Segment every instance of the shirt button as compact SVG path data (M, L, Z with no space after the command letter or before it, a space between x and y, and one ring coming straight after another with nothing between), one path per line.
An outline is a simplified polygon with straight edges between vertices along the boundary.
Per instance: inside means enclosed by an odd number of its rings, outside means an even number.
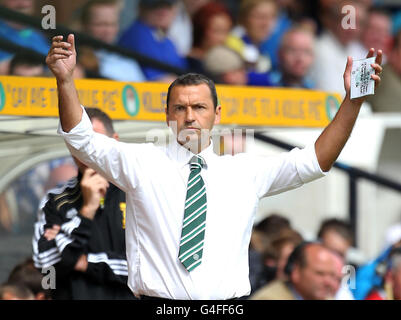
M194 260L198 260L199 259L199 255L198 254L194 254L193 257Z

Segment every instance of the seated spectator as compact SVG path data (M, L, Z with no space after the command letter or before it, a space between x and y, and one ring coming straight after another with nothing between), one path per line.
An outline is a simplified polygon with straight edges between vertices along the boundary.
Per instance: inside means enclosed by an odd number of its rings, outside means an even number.
M268 216L255 225L252 231L249 252L249 274L251 286L251 294L265 284L275 278L276 274L276 269L264 264L263 255L271 246L270 242L271 238L278 234L281 230L290 228L290 221L286 218L278 214L273 213Z
M373 112L401 112L401 103L400 105L401 97L401 29L396 35L394 39L393 47L388 55L388 63L383 67L383 71L381 77L381 85L377 88L374 96L370 96L367 101L371 104Z
M318 232L317 238L321 241L323 245L336 252L341 256L345 258L347 254L348 249L353 245L353 236L351 226L346 222L338 219L332 218L334 219L328 219L323 221Z
M85 32L95 38L103 41L109 44L115 44L119 31L119 18L121 9L118 0L91 0L85 4L82 11L81 22ZM99 49L94 51L99 63L99 74L103 77L108 78L113 80L124 81L141 82L145 81L145 77L138 63L133 59L102 49Z
M34 300L34 296L32 292L25 286L20 284L12 284L4 283L6 284L0 285L0 300Z
M32 259L30 258L14 267L9 276L7 283L10 284L21 285L26 287L33 293L35 300L44 300L51 299L50 289L44 289L42 285L43 275L35 267Z
M139 18L125 31L120 39L119 44L124 47L132 50L164 63L180 68L186 68L187 64L185 58L179 55L172 41L167 36L167 32L173 21L175 14L175 8L176 0L141 0L139 6ZM174 81L177 75L173 74L147 66L143 66L143 71L147 79L151 81L169 82Z
M168 36L172 41L176 47L178 52L182 56L187 56L192 48L193 42L193 31L192 18L197 11L203 6L211 0L182 0L178 2L176 18L174 20L168 31Z
M401 300L401 249L399 248L393 250L390 254L389 262L387 266L382 285L378 287L372 289L368 295L364 300Z
M228 11L223 5L213 2L209 2L198 10L194 15L192 20L193 24L193 46L187 57L189 67L193 72L204 73L203 61L208 51L217 46L224 44L232 28L232 20Z
M271 73L270 77L276 87L288 87L312 89L314 87L312 81L307 78L307 76L313 63L314 57L314 35L310 32L300 28L292 28L283 37L280 46L278 56L279 54L279 70Z
M264 255L264 264L269 270L276 269L274 280L286 280L285 267L287 263L288 258L293 251L303 240L302 236L296 231L290 228L282 229L277 235L273 236L267 250L265 250Z
M241 56L235 51L225 46L217 46L208 51L204 61L204 67L206 72L214 77L217 83L220 83L232 85L241 85L245 86L247 83L247 75L245 67L245 63Z
M251 300L322 300L333 299L340 286L340 279L338 279L337 267L334 262L336 254L327 248L318 243L310 243L306 242L301 244L293 250L289 258L285 269L288 277L288 281L278 280L274 281L259 289L255 294L250 297Z
M251 238L251 246L257 251L261 253L263 252L265 247L266 243L269 243L270 239L277 234L281 233L281 230L291 228L291 225L289 220L281 215L276 213L272 213L263 219L258 223L254 227Z
M369 11L364 28L362 30L361 38L361 42L357 42L355 47L352 50L352 56L357 59L365 58L366 54L370 48L379 48L383 50L383 64L387 63L387 55L391 49L392 35L392 23L391 18L387 12L383 10L375 8L369 9Z
M334 297L335 300L355 300L355 299L350 289L348 282L349 281L353 281L353 279L345 279L344 277L344 280L348 280L343 282L343 277L346 275L350 275L351 277L352 273L348 273L350 269L344 269L345 265L345 261L343 256L336 254L333 256L334 260L333 264L335 268L335 273L337 278L340 282L341 283Z
M228 45L241 51L246 61L250 63L248 70L249 74L249 85L271 85L266 74L272 66L270 57L262 53L261 46L270 36L276 24L277 12L278 8L274 0L241 0L239 12L240 12L239 21L240 25L233 29L232 36L228 40Z
M360 0L352 4L356 10L356 24L355 28L344 28L342 22L344 16L342 13L341 8L350 2L343 1L334 1L321 12L324 29L316 42L315 53L315 60L311 72L311 77L318 89L330 92L337 92L345 96L344 84L342 77L344 70L343 62L346 61L348 56L352 55L352 49L358 40L366 18L367 10L367 6Z
M10 21L1 20L0 23L0 37L16 44L36 51L46 56L50 48L50 44L43 34L29 27ZM7 8L26 15L33 15L35 6L35 0L26 0L22 1L18 0L1 0L0 4ZM5 66L12 57L12 54L0 50L0 63Z
M40 58L36 56L29 53L22 52L16 54L11 60L9 68L9 75L19 76L32 77L37 77L44 76L45 72L45 66L44 61Z

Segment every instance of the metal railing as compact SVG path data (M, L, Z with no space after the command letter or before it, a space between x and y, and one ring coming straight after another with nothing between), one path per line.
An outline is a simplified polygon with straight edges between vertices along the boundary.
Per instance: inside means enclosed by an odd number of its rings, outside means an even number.
M355 242L357 238L357 230L358 194L357 181L360 179L364 179L368 181L387 188L401 193L401 184L378 174L370 173L364 170L339 162L335 162L333 167L347 174L349 178L349 195L348 214L349 220L354 236ZM298 146L296 146L289 144L263 134L255 132L255 139L275 146L286 150L290 150Z
M119 46L109 44L100 40L94 38L84 33L73 30L59 24L58 23L56 29L50 29L44 30L42 27L42 21L40 18L26 15L0 5L0 19L19 23L41 31L46 34L51 38L56 35L63 35L65 39L71 33L75 34L76 46L85 45L89 46L95 49L104 49L110 52L114 52L126 57L136 60L141 65L150 66L154 68L173 73L178 75L190 72L191 71L172 66L161 61L150 58L147 56ZM9 46L6 40L0 38L2 40L0 43L0 48L5 51L14 53L16 52L20 52L24 47ZM26 50L35 51L30 49Z

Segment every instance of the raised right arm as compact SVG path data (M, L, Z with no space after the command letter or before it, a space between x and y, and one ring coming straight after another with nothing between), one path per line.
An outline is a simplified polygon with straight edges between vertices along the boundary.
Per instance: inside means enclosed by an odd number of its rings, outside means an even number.
M74 83L73 77L73 73L76 63L76 55L74 35L70 34L66 42L63 41L63 36L55 36L52 40L52 45L46 59L46 63L56 78L58 91L59 103L59 115L61 124L63 131L68 132L80 122L82 117L82 110Z

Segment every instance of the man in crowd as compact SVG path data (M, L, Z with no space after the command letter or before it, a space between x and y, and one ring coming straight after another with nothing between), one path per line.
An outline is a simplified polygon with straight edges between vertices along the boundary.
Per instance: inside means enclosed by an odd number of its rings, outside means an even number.
M383 68L384 72L381 86L377 90L375 95L368 98L368 102L371 104L373 112L401 112L401 103L400 105L401 97L401 31L399 31L394 38L393 46L388 55L388 59L386 64Z
M125 249L125 194L95 171L89 168L78 160L74 158L79 169L78 177L71 180L61 188L50 190L45 198L41 203L33 238L33 259L36 267L41 269L55 266L56 276L55 290L51 290L53 299L127 299L134 298L127 285L127 277L128 273ZM101 110L94 108L87 108L94 131L114 139L118 139L118 135L114 131L111 119Z
M91 0L85 4L82 11L81 22L84 29L87 33L95 38L110 44L115 44L119 31L119 19L121 9L118 0ZM94 52L99 62L99 74L104 77L114 80L123 81L141 82L145 81L145 77L138 63L134 60L106 50L99 49Z
M312 89L314 84L307 78L307 76L314 61L314 35L310 32L300 28L293 28L283 35L278 54L279 58L279 68L278 72L271 72L271 79L275 86L284 87L290 87Z
M288 260L285 270L288 277L288 281L282 280L276 280L257 291L251 298L253 300L319 300L334 299L336 293L340 287L341 279L338 275L338 266L335 253L318 243L303 243L294 249Z
M324 130L315 143L301 150L296 148L290 152L272 158L241 153L234 156L219 156L214 153L210 130L221 120L222 108L219 104L214 83L206 77L198 74L186 74L177 78L168 88L165 111L167 124L173 129L174 136L168 145L159 147L153 144L124 144L93 131L89 118L81 106L72 76L76 60L74 35L70 34L65 43L62 36L55 36L46 61L57 80L59 97L60 132L73 155L117 185L127 194L127 255L129 263L129 286L136 295L145 298L194 299L230 299L247 295L250 291L248 257L248 250L254 217L260 199L293 189L323 176L331 168L348 139L356 120L364 98L351 100L349 96L352 60L349 56L344 76L344 84L347 95L333 120ZM370 77L378 84L380 79L382 53L379 49L373 68L376 73ZM375 56L375 49L370 49L368 57Z
M11 60L9 68L9 75L19 76L34 77L43 77L45 73L45 67L43 59L32 55L28 53L21 52L16 54Z
M47 54L50 46L48 41L43 34L26 26L11 21L1 20L0 23L0 37L21 46L32 49L43 55ZM26 15L33 15L35 7L35 0L0 0L1 5L7 8ZM0 70L8 70L8 65L12 57L11 53L0 51Z
M171 40L167 36L167 32L173 21L175 14L175 8L176 0L141 0L139 6L139 17L122 35L119 41L119 45L137 52L146 56L179 68L186 68L187 64L185 59L179 55L176 48ZM147 66L142 68L147 80L153 81L170 82L174 80L176 76L157 69Z
M349 248L353 245L353 238L352 231L350 226L347 222L334 218L323 221L318 232L317 237L325 246L334 251L344 258L346 258L347 252Z

